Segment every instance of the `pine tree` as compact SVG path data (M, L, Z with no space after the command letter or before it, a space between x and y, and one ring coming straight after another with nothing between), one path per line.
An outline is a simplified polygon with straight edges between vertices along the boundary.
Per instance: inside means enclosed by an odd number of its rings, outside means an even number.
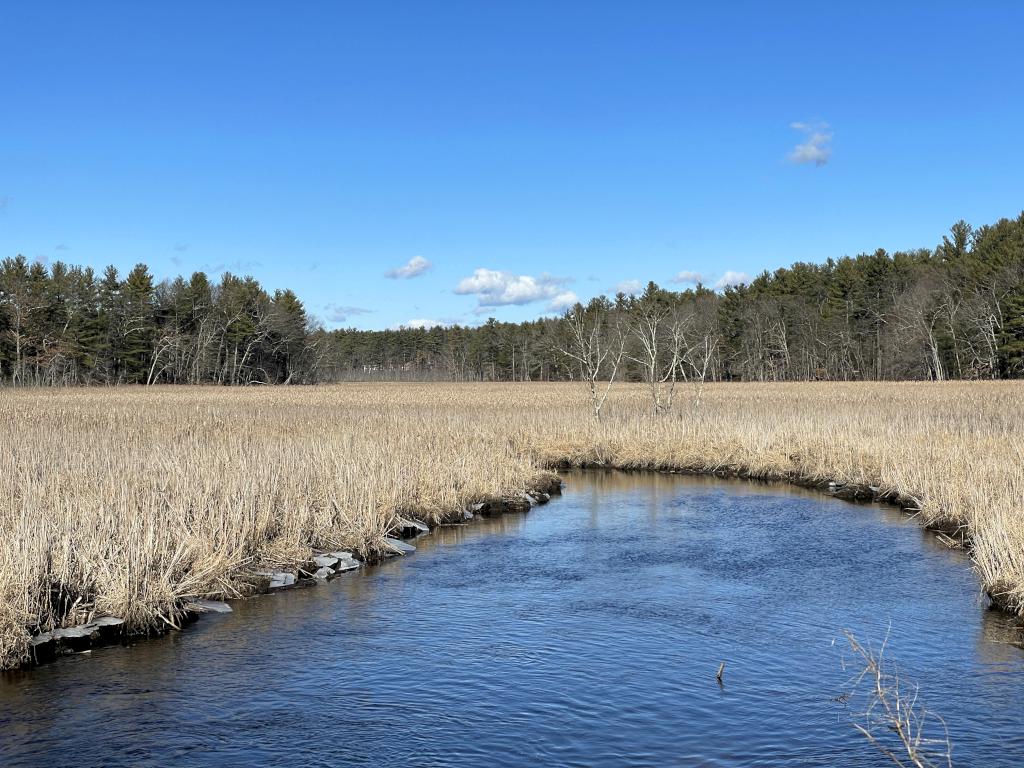
M124 313L122 336L123 345L122 352L123 374L125 381L133 383L144 382L148 372L155 331L154 304L154 289L153 280L146 265L140 263L133 268L122 284Z

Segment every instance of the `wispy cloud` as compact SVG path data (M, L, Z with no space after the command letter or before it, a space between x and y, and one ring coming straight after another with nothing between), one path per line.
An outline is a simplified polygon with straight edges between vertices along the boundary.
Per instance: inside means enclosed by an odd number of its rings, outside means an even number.
M71 249L67 246L68 245L63 244L59 244L54 247L54 250L59 251L67 251Z
M793 122L790 127L804 134L805 140L795 146L789 155L789 161L798 164L813 164L817 167L824 166L830 159L832 152L831 143L833 136L829 125L823 122L815 123Z
M361 307L348 305L329 304L325 306L326 315L325 316L328 321L334 323L341 323L347 321L350 317L372 313L373 310Z
M614 290L614 294L622 293L628 295L633 295L641 292L643 286L640 280L632 279L622 281L615 285Z
M227 271L237 275L241 274L245 275L250 273L253 269L261 267L262 263L258 261L238 260L231 262L223 262L212 264L204 264L199 267L200 271L213 275L220 274Z
M418 318L416 319L411 319L403 323L397 325L391 326L391 330L399 330L403 328L408 329L422 329L427 330L436 327L449 327L455 324L450 321L436 320L430 319Z
M0 195L0 212L4 212L9 206L13 199L9 196L4 195Z
M454 293L461 295L475 295L478 302L477 313L484 312L489 308L512 305L523 305L547 300L547 308L551 311L559 311L572 305L578 301L576 294L564 287L571 279L542 274L538 277L526 275L516 275L510 272L478 268L472 275L461 280L456 287Z
M404 265L400 267L387 270L385 273L385 277L393 279L407 279L417 277L422 275L432 267L432 263L428 259L418 255L413 257Z
M670 281L679 284L690 284L695 285L704 283L705 281L704 275L700 272L687 270L682 270L675 275Z
M750 280L750 276L743 272L728 270L715 283L713 287L717 290L723 290L730 287L734 287L748 283Z
M188 250L190 246L188 243L177 242L173 246L173 250L177 252L184 252Z

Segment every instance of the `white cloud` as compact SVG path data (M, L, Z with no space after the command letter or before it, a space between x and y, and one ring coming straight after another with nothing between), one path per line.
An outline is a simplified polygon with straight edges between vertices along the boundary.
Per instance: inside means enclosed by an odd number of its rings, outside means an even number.
M620 281L614 288L614 293L621 293L629 295L640 293L643 287L641 281L634 279Z
M576 304L579 300L577 295L572 291L563 291L554 296L548 304L549 311L562 311Z
M411 258L404 266L387 270L384 276L393 279L405 279L417 277L423 274L432 267L432 263L422 256L417 255Z
M687 270L682 270L670 280L674 283L689 284L695 285L704 283L704 276L699 272Z
M798 164L804 164L813 163L817 168L825 165L832 155L831 142L833 135L827 123L817 123L811 124L800 122L793 122L790 127L803 133L806 140L795 146L789 155L789 161Z
M574 293L564 289L568 279L555 277L545 274L535 277L527 275L516 275L510 272L479 268L474 271L473 275L462 279L453 291L460 295L475 295L478 302L477 312L487 311L485 308L512 305L522 305L547 300L549 310L556 311L572 305L578 300Z
M372 310L356 306L329 304L325 306L326 314L326 318L329 322L338 323L344 322L353 316L361 315L371 313Z
M751 279L746 273L730 270L725 272L723 276L714 284L713 289L720 290L748 283Z

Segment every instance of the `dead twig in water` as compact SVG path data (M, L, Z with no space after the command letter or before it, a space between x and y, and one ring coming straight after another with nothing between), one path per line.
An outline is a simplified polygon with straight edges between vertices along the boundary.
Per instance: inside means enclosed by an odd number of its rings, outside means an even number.
M940 716L927 710L919 699L918 688L902 680L896 670L885 665L884 653L889 633L878 650L862 645L849 630L844 631L860 670L851 681L850 690L843 696L852 703L855 695L859 692L865 695L867 700L863 710L857 708L853 725L872 744L896 764L904 768L952 768L952 746L946 724ZM942 737L929 736L933 726L941 730Z

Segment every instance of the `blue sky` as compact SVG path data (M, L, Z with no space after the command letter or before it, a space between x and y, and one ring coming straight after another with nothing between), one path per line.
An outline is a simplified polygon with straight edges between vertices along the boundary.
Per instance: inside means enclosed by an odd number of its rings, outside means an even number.
M159 279L196 270L253 274L268 288L291 287L328 327L384 328L414 321L462 322L533 317L633 281L700 277L710 285L790 264L866 251L934 245L957 218L984 224L1024 209L1024 4L1014 2L797 3L569 2L181 2L6 3L0 28L3 86L0 90L0 254L126 269L143 260Z

